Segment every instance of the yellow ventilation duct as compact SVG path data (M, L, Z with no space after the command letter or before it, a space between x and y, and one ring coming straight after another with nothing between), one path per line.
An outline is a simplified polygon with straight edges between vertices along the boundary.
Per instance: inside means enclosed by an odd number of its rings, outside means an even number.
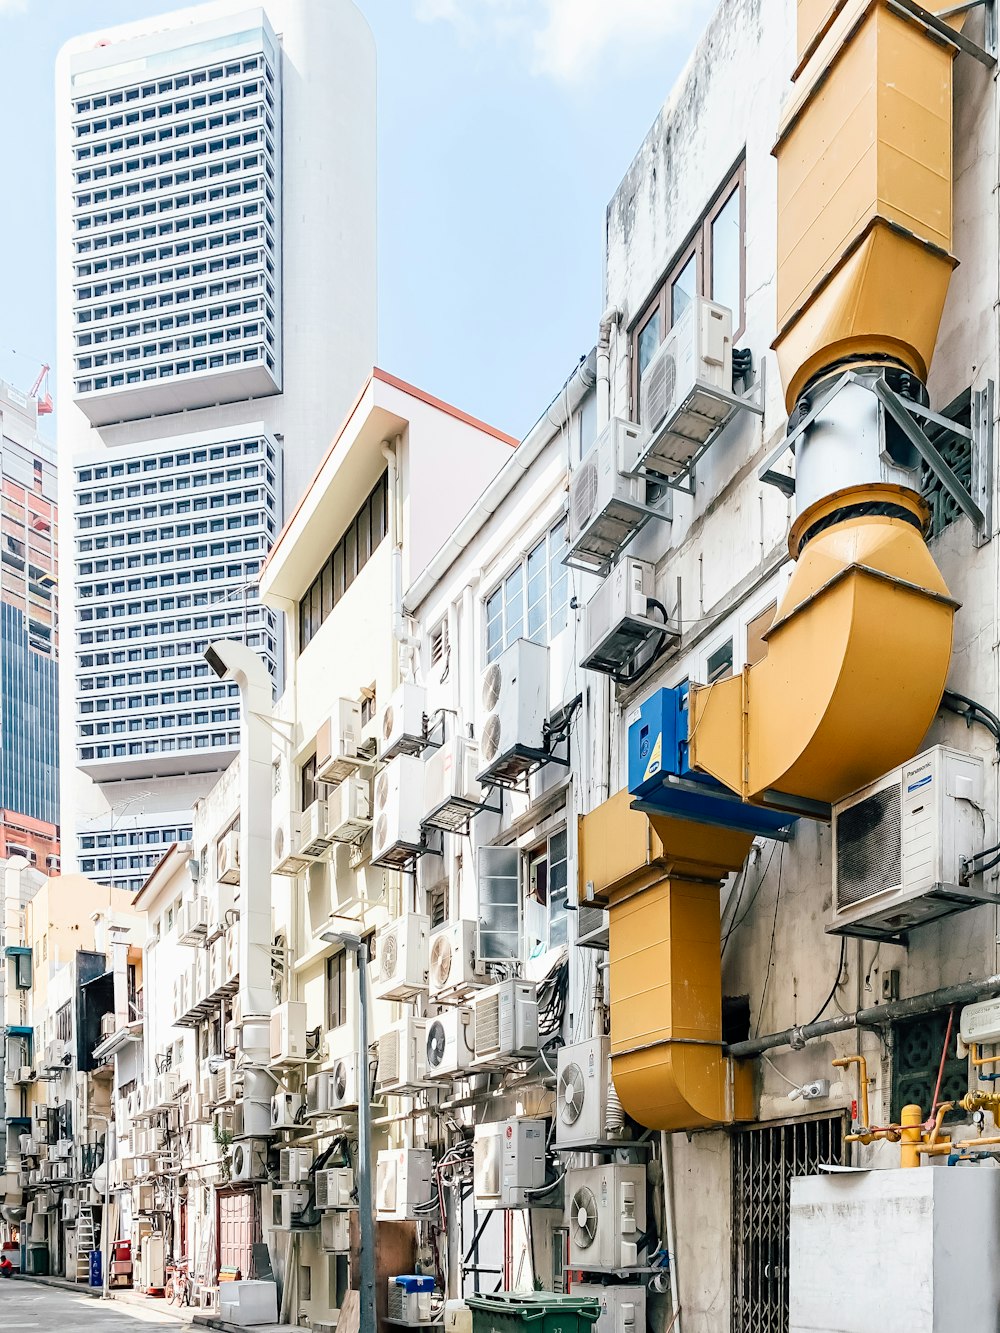
M611 1056L614 1085L624 1108L637 1122L654 1129L692 1129L752 1116L751 1070L723 1056L720 939L720 880L745 862L752 836L683 820L645 816L631 809L630 793L623 791L580 820L578 842L582 900L608 906L611 1010Z
M887 466L879 407L871 393L859 388L855 400L834 396L797 447L797 516L790 538L792 556L801 557L769 633L767 658L732 680L691 690L690 762L748 800L795 806L796 797L832 803L913 755L935 715L947 679L955 605L921 537L926 515L907 468ZM892 0L864 0L838 5L799 0L799 53L806 56L776 144L779 204L778 351L789 412L824 395L837 372L857 366L926 378L952 268L952 67L955 49Z
M914 460L891 434L872 385L883 372L902 396L922 395L952 269L952 46L898 0L799 0L796 84L775 148L778 165L778 357L789 407L808 421L796 444L796 519L789 539L796 569L767 636L766 658L732 679L691 690L688 739L690 763L747 800L796 807L804 800L832 803L914 754L939 706L950 661L955 604L923 541L926 510L914 486ZM749 1074L722 1056L719 884L744 861L751 837L687 821L648 818L632 811L624 791L581 821L580 833L581 900L607 904L609 913L612 1073L623 1106L640 1124L679 1131L751 1116Z

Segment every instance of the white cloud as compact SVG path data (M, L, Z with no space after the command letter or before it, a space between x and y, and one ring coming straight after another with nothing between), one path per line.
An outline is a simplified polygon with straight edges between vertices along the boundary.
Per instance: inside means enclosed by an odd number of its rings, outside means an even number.
M586 78L607 58L622 59L649 50L651 45L676 34L689 33L708 15L716 0L416 0L416 16L425 22L447 21L465 42L512 39L522 46L532 72L567 84Z
M0 16L11 13L23 12L27 7L27 0L0 0Z

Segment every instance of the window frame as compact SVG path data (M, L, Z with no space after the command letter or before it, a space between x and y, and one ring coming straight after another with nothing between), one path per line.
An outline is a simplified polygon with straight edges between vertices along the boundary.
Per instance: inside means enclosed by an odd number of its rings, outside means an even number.
M659 313L661 325L659 344L665 339L674 321L669 318L673 286L693 257L696 263L696 293L710 299L713 258L712 247L712 226L736 190L740 190L740 232L743 243L740 248L740 296L739 309L734 311L733 343L744 334L746 322L746 160L744 154L729 172L666 269L665 273L629 328L630 384L630 420L639 421L639 337L653 315Z
M325 1018L327 1031L333 1031L346 1025L348 1021L348 981L348 963L346 950L340 949L327 956L325 971Z
M542 534L523 550L518 560L506 569L502 577L492 582L489 591L481 600L483 662L487 664L496 660L520 637L549 646L568 626L570 606L568 572L560 559L568 544L568 517L561 512L547 524ZM544 546L543 574L545 582L544 637L536 638L528 631L529 596L529 559ZM519 611L512 624L508 624L507 584L516 577L519 581L516 595ZM552 595L554 586L562 585L563 597L554 617ZM489 615L490 604L498 595L500 599L499 617ZM497 642L491 645L490 628L499 620L500 632ZM557 544L553 544L553 536L561 530L562 535ZM513 625L518 626L518 633L511 636ZM563 623L556 625L556 619L561 616ZM561 571L553 578L553 570Z

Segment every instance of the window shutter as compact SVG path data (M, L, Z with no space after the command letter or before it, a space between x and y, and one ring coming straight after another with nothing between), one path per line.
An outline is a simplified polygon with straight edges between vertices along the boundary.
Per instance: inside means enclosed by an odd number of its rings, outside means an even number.
M520 957L520 912L519 853L517 847L483 847L479 849L477 864L478 908L478 951L480 958L486 961L502 961Z

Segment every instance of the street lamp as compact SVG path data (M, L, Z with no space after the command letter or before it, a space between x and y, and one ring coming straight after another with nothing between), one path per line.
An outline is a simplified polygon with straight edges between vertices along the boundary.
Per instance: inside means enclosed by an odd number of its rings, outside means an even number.
M359 1090L358 1113L359 1144L356 1176L357 1180L360 1219L360 1333L375 1333L375 1268L373 1198L371 1171L371 1112L369 1087L368 1044L367 944L360 936L352 932L331 930L320 934L323 941L339 945L355 955L359 986L358 1031L359 1061L363 1087Z

